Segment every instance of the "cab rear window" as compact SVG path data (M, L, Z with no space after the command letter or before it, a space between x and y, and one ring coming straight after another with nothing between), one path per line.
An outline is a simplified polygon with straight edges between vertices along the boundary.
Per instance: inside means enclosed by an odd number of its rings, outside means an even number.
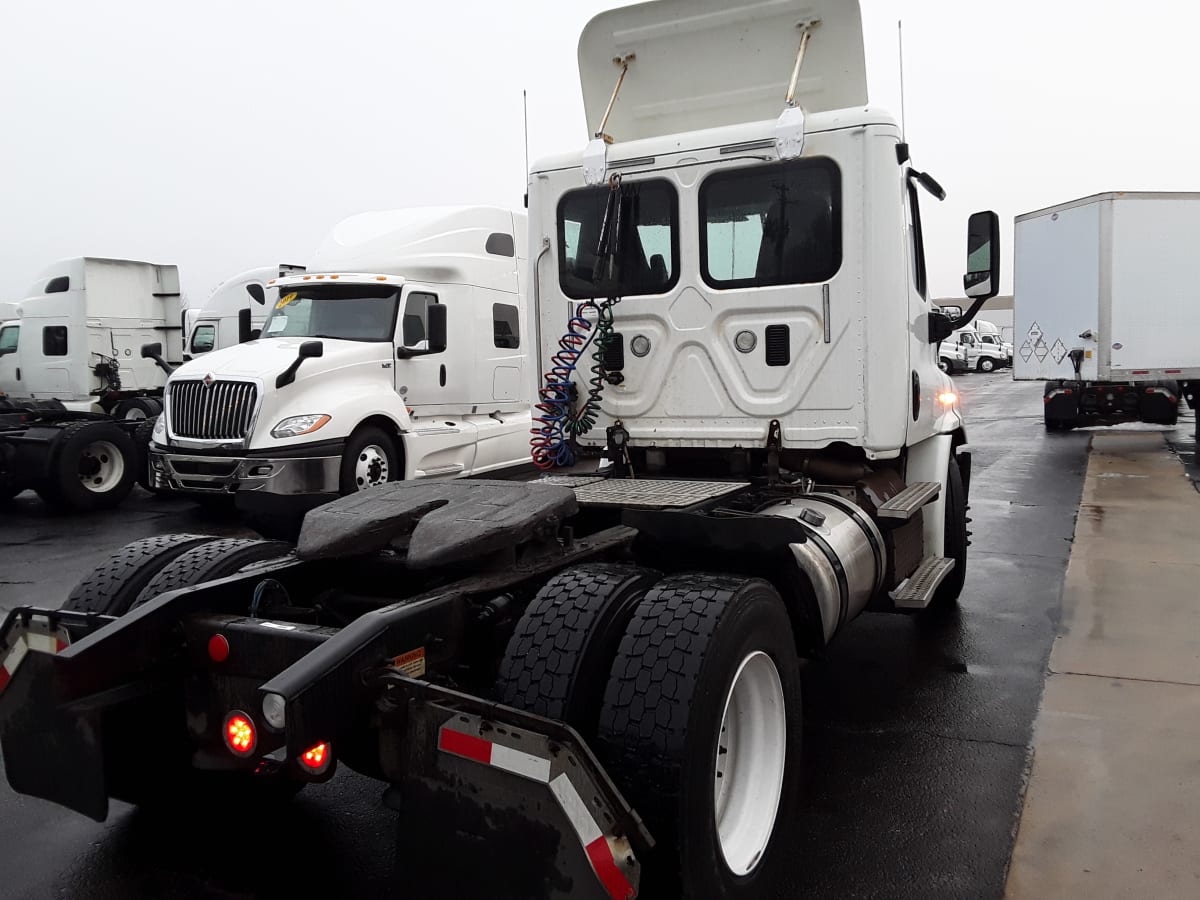
M822 282L830 279L840 268L842 257L840 170L828 159L803 159L717 172L704 181L699 192L702 277L710 287L725 289Z
M624 181L619 190L619 203L610 203L611 189L605 186L570 191L563 196L558 206L558 248L560 284L565 296L578 299L661 294L671 290L677 282L679 269L678 200L674 187L668 181L657 179L645 181ZM610 226L605 227L606 215L612 215Z

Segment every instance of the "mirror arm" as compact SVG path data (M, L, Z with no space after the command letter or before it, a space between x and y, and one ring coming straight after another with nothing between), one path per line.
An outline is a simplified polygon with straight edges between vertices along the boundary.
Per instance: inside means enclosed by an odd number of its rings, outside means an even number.
M957 319L951 320L955 331L965 327L970 324L981 310L984 304L988 298L980 298L975 300L963 315Z

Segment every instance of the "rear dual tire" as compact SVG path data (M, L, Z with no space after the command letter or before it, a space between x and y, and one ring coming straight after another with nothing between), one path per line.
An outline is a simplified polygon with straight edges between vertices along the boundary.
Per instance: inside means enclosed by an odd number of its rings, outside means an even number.
M631 804L641 814L658 843L646 860L646 895L709 900L778 896L792 863L788 854L798 796L802 726L799 664L789 614L775 589L765 581L737 576L692 574L666 578L647 593L631 620L614 659L600 715L597 752Z

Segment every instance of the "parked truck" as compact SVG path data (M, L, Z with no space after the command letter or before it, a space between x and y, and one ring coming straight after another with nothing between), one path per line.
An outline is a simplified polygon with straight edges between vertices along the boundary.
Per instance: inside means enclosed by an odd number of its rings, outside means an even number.
M186 335L184 350L184 362L212 351L256 339L278 296L278 287L273 283L280 278L304 273L305 266L280 264L247 270L220 283L201 307L193 310L185 317Z
M490 207L449 207L370 213L350 218L336 227L302 274L277 274L262 284L250 277L242 287L260 305L271 299L259 338L202 354L175 371L168 382L164 414L155 424L149 452L153 488L203 498L230 498L260 532L293 537L305 511L338 496L393 481L478 475L526 463L533 382L524 284L525 274L525 215ZM201 318L192 330L193 345L206 320Z
M529 180L531 298L542 367L530 454L544 475L482 480L404 481L343 497L308 513L297 545L169 536L131 544L79 585L61 610L14 609L0 634L7 684L0 693L0 738L12 787L103 819L111 796L134 802L201 779L235 792L239 814L265 798L251 791L327 780L339 762L380 781L385 803L403 812L405 841L455 842L460 867L486 848L488 882L521 896L747 898L779 896L796 859L802 721L800 657L817 657L864 610L936 614L953 606L965 583L971 453L950 379L938 370L937 344L968 322L999 284L998 217L977 213L968 224L968 312L956 321L930 307L921 237L921 193L945 194L931 176L916 169L894 118L868 104L858 4L837 0L730 4L724 0L669 1L602 12L586 26L578 51L591 143L535 164ZM399 345L400 356L424 366L435 388L459 328L442 326L471 300L446 296ZM284 333L321 293L312 274L280 289ZM368 282L392 298L433 290L429 275L400 286L383 273ZM310 364L300 347L319 339L306 331L268 356ZM258 413L265 428L324 406L285 407ZM184 420L172 384L167 420Z
M15 318L0 322L0 501L32 487L46 502L62 508L86 510L113 506L128 494L146 463L144 451L148 430L138 439L137 428L161 411L162 390L171 365L179 363L180 301L178 268L131 260L83 257L57 262L39 276L29 297L15 305ZM160 351L147 358L141 351L146 344L156 344ZM166 360L161 354L161 347L175 348Z
M1194 250L1191 237L1200 227L1200 193L1112 193L1095 195L1018 216L1015 221L1015 379L1044 381L1044 421L1048 431L1132 421L1174 425L1181 398L1195 404L1195 388L1200 379L1200 309L1189 291Z

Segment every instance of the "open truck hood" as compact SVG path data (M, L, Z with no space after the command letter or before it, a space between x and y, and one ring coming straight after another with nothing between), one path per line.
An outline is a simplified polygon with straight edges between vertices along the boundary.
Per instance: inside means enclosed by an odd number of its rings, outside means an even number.
M802 24L819 20L807 49L796 96L806 113L866 105L867 87L860 9L857 0L741 0L732 4L722 0L659 0L600 13L588 23L579 41L578 58L589 136L602 120L620 70L613 61L635 53L605 131L619 142L748 122L776 119L780 115L800 44ZM739 46L735 53L728 50L735 40Z

